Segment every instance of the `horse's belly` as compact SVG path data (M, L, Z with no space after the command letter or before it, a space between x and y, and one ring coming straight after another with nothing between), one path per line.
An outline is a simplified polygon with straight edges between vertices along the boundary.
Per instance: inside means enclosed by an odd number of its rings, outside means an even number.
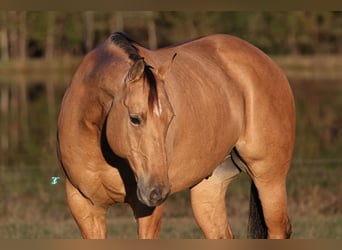
M169 167L169 176L172 187L172 192L177 192L190 187L196 184L213 173L215 168L228 156L235 145L238 138L237 133L230 136L230 133L218 133L217 138L207 138L206 143L204 139L190 145L186 144L173 152L171 163Z

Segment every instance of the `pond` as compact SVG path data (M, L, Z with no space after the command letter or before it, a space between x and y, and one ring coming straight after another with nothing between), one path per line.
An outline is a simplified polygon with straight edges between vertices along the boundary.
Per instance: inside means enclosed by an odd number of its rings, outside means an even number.
M13 169L25 165L55 165L55 153L56 123L60 104L65 90L71 79L70 74L61 78L56 79L45 76L31 80L18 76L12 79L0 81L0 166L9 166ZM342 108L342 80L293 79L289 78L295 98L297 114L297 132L296 149L294 153L294 159L330 158L338 156L338 149L341 149L341 135L342 120L340 112Z
M26 165L50 165L55 162L55 152L56 124L60 102L68 83L60 80L50 79L48 76L43 79L38 79L30 81L23 78L18 78L0 83L0 165L14 168Z

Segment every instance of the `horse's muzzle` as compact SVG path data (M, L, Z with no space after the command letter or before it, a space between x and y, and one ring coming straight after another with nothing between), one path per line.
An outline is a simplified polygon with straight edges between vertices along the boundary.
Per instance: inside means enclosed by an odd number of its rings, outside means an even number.
M150 188L140 188L138 184L137 192L137 196L140 202L150 207L154 207L161 204L162 203L167 199L169 194L171 190L169 186L161 186L161 185Z

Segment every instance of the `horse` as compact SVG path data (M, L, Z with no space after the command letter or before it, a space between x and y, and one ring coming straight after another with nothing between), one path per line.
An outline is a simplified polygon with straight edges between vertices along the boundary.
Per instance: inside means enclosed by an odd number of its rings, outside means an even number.
M66 177L66 195L69 208L84 238L106 238L106 211L113 203L128 203L136 219L139 238L159 238L163 209L168 196L186 189L190 189L190 201L195 220L207 239L233 238L234 234L229 226L225 198L227 189L232 180L242 172L248 173L251 180L251 191L248 236L252 238L290 238L291 228L287 207L286 180L291 161L295 135L295 109L292 91L284 73L266 54L246 41L226 34L215 34L202 37L164 48L149 50L120 32L116 32L84 57L73 77L62 100L58 121L57 144L57 155Z

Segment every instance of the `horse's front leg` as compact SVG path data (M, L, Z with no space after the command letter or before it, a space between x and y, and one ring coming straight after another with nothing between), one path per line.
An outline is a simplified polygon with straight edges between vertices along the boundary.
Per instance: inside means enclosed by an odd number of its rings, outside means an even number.
M105 217L107 208L94 205L80 193L78 189L73 186L67 178L66 182L66 186L67 200L72 214L74 218L80 229L83 238L90 239L102 239L106 238L106 226Z
M141 239L155 239L159 238L160 234L161 220L162 220L163 204L153 208L145 206L140 203L135 205L136 206L132 206L133 211L134 211L137 222L138 228L138 237Z

